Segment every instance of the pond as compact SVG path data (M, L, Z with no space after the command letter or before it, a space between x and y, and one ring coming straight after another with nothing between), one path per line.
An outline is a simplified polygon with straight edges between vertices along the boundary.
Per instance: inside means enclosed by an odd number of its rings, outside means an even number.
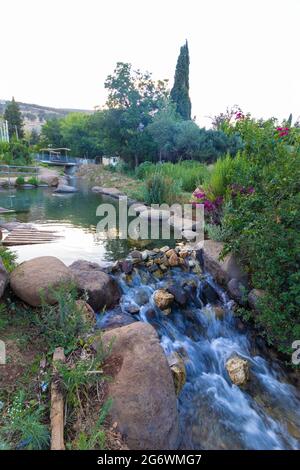
M96 227L101 218L96 216L97 207L102 203L110 203L115 206L118 218L118 201L108 197L93 193L87 185L76 179L71 183L77 186L79 192L71 194L57 194L53 192L53 188L21 189L0 190L0 207L16 210L14 214L1 215L2 222L18 221L28 223L33 223L35 227L54 231L62 237L49 244L29 245L10 247L18 256L18 263L39 256L56 256L68 265L79 258L99 263L119 259L126 256L133 247L145 247L162 246L166 241L158 241L152 242L145 240L140 241L123 239L104 239L96 233Z

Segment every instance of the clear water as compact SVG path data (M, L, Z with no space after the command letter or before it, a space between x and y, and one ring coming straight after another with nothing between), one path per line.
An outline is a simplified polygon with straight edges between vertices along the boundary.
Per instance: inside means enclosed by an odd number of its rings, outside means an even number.
M118 202L113 199L93 193L87 186L75 180L71 182L78 187L79 192L70 194L55 194L51 188L0 190L0 207L14 209L17 213L8 215L0 215L2 221L17 221L29 223L33 223L36 228L52 230L63 236L50 244L28 245L10 248L18 255L18 261L21 262L39 256L53 255L59 258L68 265L79 258L99 263L124 257L134 246L138 247L145 246L150 247L155 245L147 241L138 242L134 240L111 239L103 240L96 232L96 227L101 218L96 216L96 208L103 202L109 202L116 207L118 218ZM156 245L161 245L163 242L157 241Z
M184 273L177 268L168 272L163 280L158 280L146 271L137 271L130 280L121 274L118 279L123 292L120 305L124 313L130 311L130 305L144 303L135 319L152 324L157 331L163 348L167 354L176 351L184 360L187 373L187 381L179 397L179 407L181 431L181 449L300 449L300 396L298 390L290 384L287 376L279 364L263 356L249 331L240 332L237 321L231 310L231 303L224 292L207 275L202 279L194 274ZM191 280L197 285L196 294L190 295L188 304L183 308L174 308L169 316L163 315L153 302L153 291L165 287L170 283L176 283L180 288ZM244 389L232 384L225 367L226 360L235 353L248 360L250 365L251 375L249 382ZM226 311L223 319L217 319L211 305L205 304L202 289L204 281L208 281L218 294L220 303ZM99 325L107 320L99 317ZM107 312L106 316L110 316L112 312Z

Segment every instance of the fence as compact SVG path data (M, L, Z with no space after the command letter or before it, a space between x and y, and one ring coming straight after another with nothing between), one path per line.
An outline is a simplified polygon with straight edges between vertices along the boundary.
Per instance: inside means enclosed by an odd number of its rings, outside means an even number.
M39 168L37 167L27 166L5 165L0 165L0 176L6 176L8 180L9 185L10 183L10 179L11 177L22 176L35 176L37 179Z
M63 155L56 155L42 154L39 153L35 155L35 160L39 162L48 163L55 165L55 164L62 165L81 165L91 163L95 163L95 159L91 159L81 158Z

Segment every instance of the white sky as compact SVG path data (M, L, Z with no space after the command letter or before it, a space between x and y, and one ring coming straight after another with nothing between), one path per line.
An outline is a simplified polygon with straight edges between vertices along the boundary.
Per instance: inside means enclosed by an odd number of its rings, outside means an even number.
M172 86L176 62L180 47L188 38L190 51L190 93L192 101L192 113L201 125L208 124L207 116L224 111L227 106L237 104L257 117L268 117L274 115L280 118L287 117L292 111L294 119L300 115L300 63L299 40L300 0L94 0L0 0L0 99L10 99L12 95L19 101L51 106L90 109L99 104L104 104L106 95L103 83L107 75L112 72L117 61L131 62L135 67L152 72L155 79L169 78Z

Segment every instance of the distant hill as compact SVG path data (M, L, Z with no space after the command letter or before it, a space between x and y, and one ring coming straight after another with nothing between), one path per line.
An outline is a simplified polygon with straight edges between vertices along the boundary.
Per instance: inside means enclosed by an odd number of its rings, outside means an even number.
M39 132L42 126L47 119L55 117L63 117L70 113L77 112L89 114L93 112L92 110L73 109L63 108L58 108L43 106L35 104L31 104L20 102L18 102L24 121L24 126L25 130L31 131L33 128ZM9 101L4 100L0 100L0 116L3 115L6 105Z

